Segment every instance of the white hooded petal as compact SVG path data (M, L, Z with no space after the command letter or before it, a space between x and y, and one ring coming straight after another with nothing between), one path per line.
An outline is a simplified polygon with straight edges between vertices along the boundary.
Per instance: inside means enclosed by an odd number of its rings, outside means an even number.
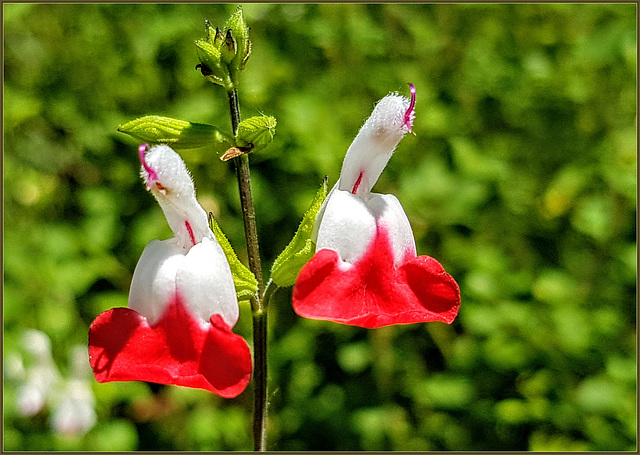
M376 234L376 223L373 215L363 200L347 191L343 191L335 187L327 198L323 213L315 220L318 227L316 246L317 251L325 248L335 250L342 260L349 263L353 263L364 254Z
M176 290L176 273L184 261L186 251L178 245L175 238L164 240L152 240L146 247L137 265L133 275L129 296L128 306L146 317L150 324L154 324L165 311L167 304L174 298Z
M176 279L178 293L193 316L207 323L213 314L220 314L225 322L231 327L235 326L239 316L239 309L232 275L224 253L217 241L204 237L202 241L191 248L187 254L186 259L179 268Z
M371 191L399 142L409 130L405 122L405 114L410 105L409 99L396 94L392 94L385 97L377 103L372 113L360 130L347 152L342 167L339 186L341 190L359 194L365 194Z
M180 244L186 249L190 248L200 239L206 236L213 239L213 236L208 226L207 214L197 201L194 184L190 174L183 160L176 152L166 145L158 145L145 152L141 151L140 157L142 162L141 174L147 186L159 203L171 228Z
M150 324L155 324L165 312L169 303L179 298L193 317L207 324L213 314L220 314L228 325L234 326L237 321L239 311L233 279L226 257L210 229L206 213L197 201L192 178L182 159L176 152L166 145L155 146L149 150L145 143L139 147L142 176L148 189L157 199L176 237L163 241L154 240L147 245L134 272L129 298L129 307L146 317Z
M371 197L367 201L367 205L373 213L376 219L378 226L385 228L390 237L392 249L394 254L394 265L398 266L402 264L406 258L407 254L416 255L416 247L414 237L409 220L400 202L394 195L388 194L384 194L372 193Z

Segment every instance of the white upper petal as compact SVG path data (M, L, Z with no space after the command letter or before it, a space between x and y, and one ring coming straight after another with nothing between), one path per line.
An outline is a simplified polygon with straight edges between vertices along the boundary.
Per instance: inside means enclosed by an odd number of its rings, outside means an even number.
M158 188L151 188L153 184L156 180L161 183L163 187L168 189L175 194L186 196L195 196L195 188L190 174L182 158L172 149L166 145L156 145L150 149L144 154L144 158L148 167L155 173L151 176L143 164L141 170L141 175L146 184L150 187L149 189L155 192Z
M129 296L129 307L146 317L150 324L154 324L164 313L168 305L178 294L193 317L207 324L211 315L219 313L231 328L236 324L239 314L239 309L232 275L224 253L218 243L205 237L202 241L194 246L187 252L177 243L175 238L162 241L154 240L147 245L135 269Z
M388 194L384 194L372 193L370 198L367 201L367 205L374 214L377 221L378 226L385 228L390 237L392 249L394 254L394 263L397 267L404 262L407 254L416 255L416 247L414 237L409 220L400 202L394 195Z
M348 150L343 163L340 178L323 204L316 219L313 236L316 241L316 249L320 250L325 248L335 250L344 262L353 264L364 254L377 234L379 226L385 229L389 236L394 255L394 262L396 266L400 265L409 254L415 255L416 251L414 238L408 219L399 201L394 196L371 193L371 189L376 182L399 142L409 130L413 117L413 101L397 94L390 94L378 102L371 115L366 121Z
M196 199L194 184L190 174L180 155L166 145L158 145L150 149L144 156L147 166L155 172L154 179L150 177L148 172L143 164L141 171L142 176L147 184L149 189L156 198L162 209L169 224L177 239L184 248L190 248L195 242L191 242L189 228L193 233L193 237L198 240L205 237L214 238L208 226L207 214ZM185 227L187 222L190 228Z
M203 321L208 322L211 315L220 314L225 322L231 327L235 326L239 316L239 309L232 275L229 265L222 249L215 239L204 238L201 242L191 248L177 274L177 289L192 314Z
M239 309L233 279L227 259L209 227L206 213L196 200L194 184L182 158L167 145L159 145L145 152L143 145L140 150L142 166L141 175L158 201L176 237L162 241L154 240L147 245L134 271L129 298L129 307L139 312L153 324L164 314L168 303L179 297L193 316L207 325L212 314L220 314L227 324L233 328L238 319Z
M337 252L343 261L352 263L362 256L373 239L376 232L376 222L373 215L363 200L347 191L343 191L335 187L326 199L323 213L320 213L316 221L318 228L316 247L317 251L324 248L332 249Z
M352 264L358 260L366 251L375 237L379 228L384 228L389 236L394 256L394 264L399 267L408 255L416 256L416 248L413 233L407 216L400 202L394 195L371 193L365 198L334 187L327 198L324 207L319 213L315 226L317 230L316 250L329 249L336 251L344 262Z
M186 257L186 251L179 245L175 238L164 240L152 240L145 248L134 272L130 289L128 306L146 317L151 325L155 323L165 311L167 304L174 298L176 291L176 276Z
M361 128L346 154L341 172L339 189L352 192L359 179L357 194L362 194L370 192L383 170L399 142L409 130L405 124L404 115L410 104L409 99L396 94L392 94L385 97L377 103L371 115Z

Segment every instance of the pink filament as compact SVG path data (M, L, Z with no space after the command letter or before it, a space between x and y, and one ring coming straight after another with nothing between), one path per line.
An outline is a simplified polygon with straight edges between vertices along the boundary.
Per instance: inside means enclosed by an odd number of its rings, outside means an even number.
M352 194L356 194L359 187L361 183L363 176L363 172L360 172L359 176L353 187L352 192Z
M194 233L192 228L189 222L187 221L185 221L185 225L189 235L189 237L193 245L196 245L196 242Z
M152 182L158 179L158 175L154 169L150 167L146 161L145 153L148 148L148 144L144 143L140 145L138 150L141 163L146 172L148 176L146 186L148 191L151 187Z
M416 97L416 89L414 85L410 83L409 85L411 94L411 98L410 105L404 115L404 123L407 127L410 133L412 130L412 116L415 105Z

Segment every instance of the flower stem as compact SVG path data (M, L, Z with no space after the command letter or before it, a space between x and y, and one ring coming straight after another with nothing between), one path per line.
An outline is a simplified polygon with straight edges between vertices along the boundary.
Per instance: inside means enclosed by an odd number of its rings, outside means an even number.
M265 293L263 281L255 214L252 198L250 177L249 158L247 154L242 154L235 159L240 198L243 216L248 256L249 267L258 282L258 292L251 301L253 324L254 370L253 376L254 386L254 402L253 425L254 451L266 451L267 395L267 317ZM234 136L236 137L240 120L240 114L237 89L233 89L227 92L230 106L231 118Z
M236 169L244 224L247 247L249 267L254 274L258 283L258 294L262 295L264 288L262 276L262 270L256 224L255 213L252 198L249 163L249 158L246 153L235 158L236 164ZM257 304L261 305L261 300L259 297Z

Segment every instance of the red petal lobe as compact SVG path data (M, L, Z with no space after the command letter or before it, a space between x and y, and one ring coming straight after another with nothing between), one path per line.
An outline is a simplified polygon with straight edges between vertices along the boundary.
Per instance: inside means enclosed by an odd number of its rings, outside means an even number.
M384 325L437 321L451 323L457 315L460 302L459 288L453 277L446 273L439 262L428 256L413 257L396 269L393 264L393 253L389 236L384 228L379 227L377 235L365 254L347 271L339 269L340 258L335 251L327 249L320 250L302 269L297 279L293 293L293 308L299 315L314 319L321 319L368 328L376 328Z
M135 380L205 389L224 397L230 398L239 395L246 387L251 377L251 356L249 347L242 337L232 332L219 315L212 316L212 326L204 326L190 315L180 300L176 299L154 326L150 326L145 318L135 311L128 308L115 308L100 314L92 324L89 333L89 349L90 361L97 382L124 381Z

